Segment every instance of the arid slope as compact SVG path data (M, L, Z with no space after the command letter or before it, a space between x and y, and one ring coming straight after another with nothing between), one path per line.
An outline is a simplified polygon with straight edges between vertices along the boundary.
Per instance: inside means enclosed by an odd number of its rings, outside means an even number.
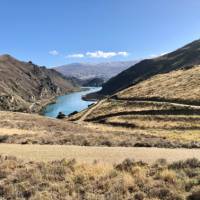
M169 101L176 102L181 102L187 104L200 105L200 66L194 66L190 67L186 67L180 70L173 71L169 73L157 75L151 78L139 83L134 86L128 88L116 94L117 99L145 99L152 100L156 99L169 102Z
M37 112L41 108L43 104L50 102L53 97L75 90L76 86L72 82L71 80L66 78L62 75L56 71L51 69L47 69L44 67L40 67L36 65L31 62L22 62L8 55L0 56L0 110L22 111L26 111Z
M175 51L156 58L144 60L131 67L112 78L107 82L103 85L103 89L99 92L102 95L111 95L130 86L149 78L157 74L170 72L170 71L174 70L179 69L186 66L199 65L200 63L200 40L197 40Z
M112 123L107 122L102 124L102 122L97 124L91 123L75 122L75 123L64 120L51 119L34 114L8 112L0 111L0 143L15 144L37 144L60 145L69 145L92 146L105 146L137 147L151 147L174 148L180 147L191 148L200 148L200 136L198 132L200 117L188 117L189 121L183 126L188 127L190 122L192 126L196 126L196 129L177 129L176 122L181 127L184 123L176 121L180 119L178 119L171 125L172 129L168 129L161 127L160 129L154 125L154 127L150 129L149 127L145 128L138 127L136 128L129 127L128 129L123 127L123 123L119 126L107 126ZM168 117L164 122L169 125L174 119L173 117ZM151 117L147 118L139 118L139 120L152 120ZM157 116L156 120L159 122L163 120ZM188 134L184 134L186 130ZM132 122L130 119L130 125ZM174 131L174 125L176 129ZM180 118L181 121L184 119Z
M167 73L158 75L130 87L106 99L100 101L88 109L68 119L75 121L93 122L95 124L110 125L112 128L117 129L123 128L127 130L147 132L149 135L160 136L167 138L171 137L175 139L177 136L181 140L182 137L189 138L193 138L193 141L198 141L197 137L199 136L200 128L200 66L195 66L191 67L187 67Z

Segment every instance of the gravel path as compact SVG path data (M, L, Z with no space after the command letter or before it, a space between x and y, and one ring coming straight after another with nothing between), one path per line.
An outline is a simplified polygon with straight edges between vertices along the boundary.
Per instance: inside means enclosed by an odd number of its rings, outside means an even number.
M96 160L102 162L111 164L120 162L127 158L133 158L136 160L141 160L148 163L154 163L157 159L161 158L165 158L169 162L180 160L184 160L188 158L196 158L200 159L200 149L175 149L153 148L117 147L86 147L78 146L56 145L29 145L7 144L0 144L0 154L7 155L12 155L27 161L31 160L40 161L49 161L53 160L67 158L65 159L70 159L75 158L79 162L86 162L90 163Z

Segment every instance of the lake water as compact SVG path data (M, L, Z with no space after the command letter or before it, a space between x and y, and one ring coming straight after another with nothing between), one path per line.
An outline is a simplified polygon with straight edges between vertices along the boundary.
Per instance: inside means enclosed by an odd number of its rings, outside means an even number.
M85 88L81 88L85 91L75 92L58 97L55 104L51 104L46 107L43 112L43 115L46 116L56 118L59 112L62 112L67 115L75 111L79 111L83 110L88 107L89 104L96 102L94 101L83 101L81 97L89 93L96 92L102 89L100 88L102 87L83 87Z

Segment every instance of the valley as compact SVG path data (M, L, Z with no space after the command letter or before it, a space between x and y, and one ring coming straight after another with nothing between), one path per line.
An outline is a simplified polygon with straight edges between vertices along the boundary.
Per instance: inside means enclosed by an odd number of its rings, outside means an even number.
M162 144L163 139L166 141L179 141L174 147L180 147L180 142L182 147L189 147L197 148L199 147L200 115L200 110L199 101L200 97L199 93L200 83L200 66L191 66L163 74L156 75L151 78L132 86L98 102L98 103L87 110L68 118L72 121L83 121L109 127L115 129L119 129L136 132L148 135L150 138L153 137L163 138L160 141L160 145L156 144L159 148L166 145L168 143ZM148 143L143 142L137 143L137 146L149 146L153 147L155 143L151 144L151 138ZM193 141L187 146L185 142L189 141L193 137ZM173 147L173 145L168 144L168 147ZM131 143L129 140L129 146Z
M102 89L100 88L102 87L81 87L80 89L81 91L69 93L65 95L57 97L55 101L55 103L50 104L43 108L42 115L49 117L52 117L56 118L57 117L59 112L61 112L67 116L68 115L74 112L79 112L87 108L91 105L97 101L85 101L81 98L85 95L92 92L96 92Z
M116 199L117 194L122 199L127 199L134 194L141 193L151 200L161 194L161 198L182 200L186 197L193 194L192 189L198 185L200 149L200 67L197 60L184 63L179 67L164 70L143 79L139 76L133 77L132 84L126 86L126 81L119 83L125 85L119 91L106 95L102 93L107 83L103 84L103 88L92 88L88 91L80 91L81 86L74 82L73 78L67 78L63 75L55 71L39 67L31 63L20 62L9 56L2 56L0 64L3 72L10 74L11 66L16 68L16 75L8 83L2 78L3 87L1 87L1 100L5 95L10 96L9 102L1 101L0 121L0 168L7 166L7 171L2 170L3 178L0 182L0 190L5 198L16 199L28 194L36 199L43 199L48 195L40 194L37 188L41 181L46 181L50 176L53 180L51 184L57 183L59 191L55 192L51 185L46 185L42 192L50 190L49 196L56 199L55 194L67 196L72 199L92 199L90 195L94 195L89 189L100 180L98 176L116 184L119 180L123 180L122 185L116 185L117 191L113 193L112 199ZM69 181L62 177L70 174L69 170L73 171L70 181L75 187L72 194L60 189ZM12 187L12 177L15 173L22 177L14 187L17 192L8 192ZM103 193L103 199L107 199L105 190L101 189L106 183L99 187L94 186L93 190ZM134 184L134 193L129 186L136 178L140 177L141 185ZM83 180L80 184L84 190L84 194L78 190L77 180ZM67 115L62 119L56 119L58 112L63 112ZM35 69L39 73L31 72L29 76L24 75L24 70L32 70ZM198 171L193 179L188 175L193 170ZM96 94L102 97L97 102L91 97ZM36 180L32 175L28 176L28 169L35 173ZM24 191L18 188L22 184L27 184ZM26 92L35 96L32 100L27 96ZM184 178L180 179L180 170L184 171ZM147 192L145 187L155 190L155 192ZM163 188L157 187L156 183L163 184ZM34 180L34 190L29 184ZM173 52L167 56L170 61L173 54ZM15 88L14 80L19 80ZM110 185L108 193L114 188ZM16 78L23 72L22 78ZM39 108L43 108L43 117ZM60 183L55 182L61 177ZM119 188L124 187L123 193ZM190 49L190 45L183 48ZM157 60L163 59L162 55ZM84 180L79 176L84 175ZM148 184L143 183L148 179ZM50 101L55 103L49 105ZM185 188L180 187L181 183ZM5 108L5 104L10 106ZM137 172L133 171L136 167ZM83 185L87 182L88 186ZM85 101L93 99L94 101Z
M5 0L0 3L0 19L1 23L0 44L0 200L200 200L200 36L200 1L174 0L169 1L127 0L77 0L73 1L67 0L52 1L44 0Z

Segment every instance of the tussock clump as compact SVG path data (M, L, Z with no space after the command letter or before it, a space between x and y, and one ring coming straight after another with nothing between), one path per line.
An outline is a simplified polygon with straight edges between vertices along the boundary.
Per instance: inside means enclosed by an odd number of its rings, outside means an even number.
M72 200L140 200L185 200L199 200L199 187L200 167L198 164L199 161L194 159L174 163L169 165L163 160L158 160L154 165L149 165L145 163L127 159L120 164L114 166L110 165L104 165L101 163L95 162L92 164L82 164L78 163L74 160L61 160L50 162L30 162L26 163L13 157L0 156L0 195L2 199L19 200L19 199L42 200L63 200L67 199ZM191 178L189 175L188 171L197 171Z
M198 159L194 158L192 159L188 159L185 161L181 161L175 162L169 166L171 169L179 169L190 168L194 169L195 168L200 168L200 161Z

